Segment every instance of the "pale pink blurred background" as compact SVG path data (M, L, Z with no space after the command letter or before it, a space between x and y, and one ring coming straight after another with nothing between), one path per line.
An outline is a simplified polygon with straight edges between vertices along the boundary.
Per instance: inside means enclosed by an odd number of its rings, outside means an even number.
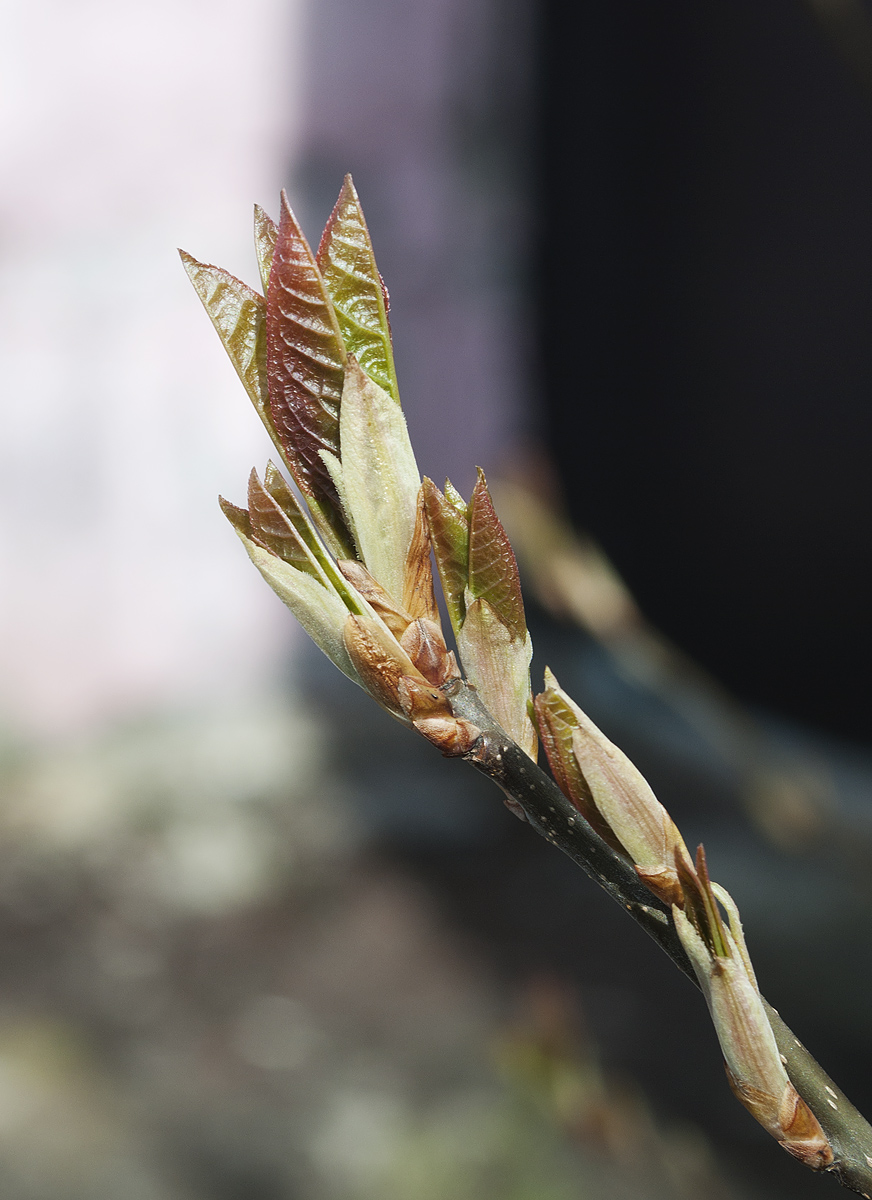
M285 0L254 0L249 4L188 2L69 4L40 0L4 5L2 56L2 251L0 288L3 389L0 689L3 721L22 731L57 732L150 709L244 694L270 677L291 627L234 553L216 506L216 494L244 478L245 463L264 457L266 442L179 268L176 244L251 278L250 202L277 194L299 132L302 4Z
M492 459L510 438L520 390L515 363L499 349L516 320L513 292L484 262L494 230L493 179L459 178L455 127L464 99L488 83L475 59L487 45L486 4L314 5L298 0L132 4L6 1L2 45L2 232L0 280L3 429L0 472L0 721L22 733L55 734L168 707L241 702L285 673L288 648L298 636L292 622L246 564L215 503L220 490L240 500L248 470L268 456L267 441L177 262L176 245L252 281L251 205L256 200L275 213L279 188L287 185L315 239L347 169L356 170L394 302L394 324L407 409L425 469L468 485L476 462ZM452 415L463 419L463 435L450 434Z

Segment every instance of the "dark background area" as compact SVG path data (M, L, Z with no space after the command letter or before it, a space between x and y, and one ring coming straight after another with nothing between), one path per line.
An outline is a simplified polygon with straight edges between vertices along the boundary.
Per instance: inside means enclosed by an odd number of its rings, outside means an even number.
M853 62L829 36L825 21L798 0L679 0L662 6L635 0L570 5L547 0L540 7L538 135L535 142L539 372L545 384L547 435L574 519L600 539L650 618L742 698L836 733L869 741L870 591L869 482L872 378L872 94L862 70L864 6L827 5L837 22L843 9L857 20L847 35Z

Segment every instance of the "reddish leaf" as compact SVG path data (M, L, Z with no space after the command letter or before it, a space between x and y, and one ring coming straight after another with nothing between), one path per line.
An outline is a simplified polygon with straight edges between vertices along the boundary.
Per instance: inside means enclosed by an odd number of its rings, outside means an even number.
M233 504L219 495L219 505L223 513L234 527L238 531L246 537L251 539L252 533L249 515L248 511Z
M248 493L250 527L253 540L294 567L323 581L323 573L319 571L299 532L291 518L259 480L256 471L252 470L249 480Z
M267 289L267 365L270 409L276 432L295 480L303 494L319 503L333 528L345 543L351 544L335 485L318 452L325 450L339 457L339 411L347 356L333 309L313 255L288 204L286 194L282 191L282 213Z
M527 632L517 564L507 535L496 514L483 471L479 467L478 480L470 500L469 533L469 590L473 597L486 599L496 615L509 630L513 638L524 641Z
M399 398L388 317L388 301L387 292L377 268L369 233L360 202L350 175L345 180L336 204L324 230L317 254L317 261L327 290L333 303L340 330L348 352L354 355L366 373L399 403Z
M350 612L359 613L364 610L354 589L348 587L344 574L326 551L310 521L305 509L281 473L273 463L268 462L264 477L264 488L296 533L308 553L310 562L318 566L322 582L325 578L342 599Z

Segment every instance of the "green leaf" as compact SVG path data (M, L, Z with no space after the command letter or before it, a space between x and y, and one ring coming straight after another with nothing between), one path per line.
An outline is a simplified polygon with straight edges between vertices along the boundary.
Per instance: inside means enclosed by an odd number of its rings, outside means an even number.
M444 495L446 500L456 511L462 518L468 529L469 509L461 494L454 486L449 479L446 478Z
M266 308L264 299L254 290L222 268L200 262L185 251L179 250L182 263L256 409L273 441L277 441L276 432L271 418L268 394L266 348Z
M324 449L339 456L339 409L344 379L346 354L333 308L313 256L288 203L286 193L282 192L282 212L267 288L267 368L271 417L292 475L303 494L317 503L343 547L343 557L351 556L350 541L335 486L319 452Z
M340 414L341 462L345 499L363 560L368 570L396 602L402 602L406 560L415 528L420 477L402 411L393 398L366 375L353 357L349 356Z
M465 593L468 583L469 535L467 508L456 489L447 481L444 496L429 477L422 480L423 497L433 550L450 619L456 636L462 626L465 615Z
M469 505L469 592L473 597L485 599L514 638L523 642L527 634L517 563L507 535L496 514L483 471L479 468L477 482Z
M278 234L278 227L261 206L254 205L254 224L255 246L264 295L267 291L270 271Z
M317 254L317 262L333 304L347 351L354 355L366 373L399 403L399 396L392 349L387 293L377 267L367 225L351 176L347 175L332 213L324 230Z

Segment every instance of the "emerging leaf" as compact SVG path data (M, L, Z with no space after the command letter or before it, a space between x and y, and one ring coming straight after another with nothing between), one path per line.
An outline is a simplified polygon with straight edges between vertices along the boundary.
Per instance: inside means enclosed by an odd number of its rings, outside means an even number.
M695 869L687 857L677 862L677 868L682 891L680 903L706 944L710 953L718 958L730 955L730 946L725 925L719 909L708 872L704 849L701 844L697 850Z
M271 266L267 295L267 367L270 411L275 429L296 483L307 498L315 501L331 527L344 557L351 557L349 540L337 491L319 451L325 450L339 457L339 412L344 376L346 354L333 308L310 249L289 206L286 194L282 192L281 219Z
M343 635L348 609L336 591L325 586L311 575L295 568L256 542L251 536L248 514L221 499L221 506L243 543L252 561L273 590L292 612L311 638L342 672L359 685L364 686L346 650Z
M317 263L333 305L347 352L353 354L367 374L399 403L399 394L394 364L385 290L376 263L367 225L351 176L347 175L332 213L324 230L317 254Z
M269 406L266 353L266 311L264 299L247 285L221 268L202 263L186 252L179 250L182 262L235 368L272 440L277 441Z
M465 617L465 593L468 582L469 541L468 516L465 503L453 487L446 480L446 494L442 494L431 479L425 477L422 483L422 494L435 558L452 626L457 637Z
M345 501L361 555L368 570L395 601L402 602L406 562L415 529L420 478L402 410L385 391L367 377L353 357L349 356L341 407L340 434Z
M319 573L340 596L344 601L349 611L356 614L366 611L366 606L361 603L361 597L353 587L349 587L345 577L324 547L306 512L282 475L270 461L265 472L264 487L299 535L311 561L317 564Z
M254 224L255 246L264 295L267 293L271 266L278 234L278 228L276 224L260 205L254 205Z
M509 630L512 637L523 642L527 634L522 596L516 560L507 535L496 514L487 486L484 472L479 468L477 481L469 506L469 592L473 597L485 599L498 618Z
M486 599L468 600L465 619L457 638L458 650L468 677L480 693L484 703L508 735L535 761L537 752L537 735L527 709L531 692L529 671L533 647L528 635L521 641L513 638L509 629L499 618Z
M290 516L264 486L253 469L250 475L248 489L249 519L253 540L297 569L311 575L326 585L327 581L317 561L305 543Z

